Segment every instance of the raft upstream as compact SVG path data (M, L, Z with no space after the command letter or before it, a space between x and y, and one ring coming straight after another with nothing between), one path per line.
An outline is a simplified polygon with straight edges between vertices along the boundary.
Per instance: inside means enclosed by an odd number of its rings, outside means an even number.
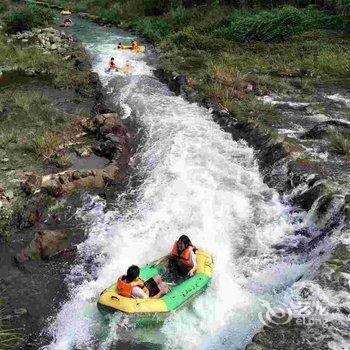
M122 47L120 48L116 48L116 50L121 51L129 51L137 53L143 53L145 50L145 46L138 46L137 49L133 49L132 46L122 45Z
M203 251L196 251L197 265L197 270L195 274L178 285L172 287L170 292L158 299L140 299L124 297L119 294L116 287L116 283L104 290L101 294L97 304L100 311L121 312L136 315L164 315L176 310L201 293L205 290L211 281L213 270L213 262L212 255ZM140 269L140 278L145 281L155 276L164 274L168 261L168 257L164 257L155 262L148 264Z

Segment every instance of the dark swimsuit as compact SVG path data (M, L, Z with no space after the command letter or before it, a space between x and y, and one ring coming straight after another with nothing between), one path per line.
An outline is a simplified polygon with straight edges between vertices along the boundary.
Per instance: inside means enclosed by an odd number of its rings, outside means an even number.
M145 287L149 290L149 297L152 297L159 293L160 291L156 283L153 278L150 278L150 279L144 282Z

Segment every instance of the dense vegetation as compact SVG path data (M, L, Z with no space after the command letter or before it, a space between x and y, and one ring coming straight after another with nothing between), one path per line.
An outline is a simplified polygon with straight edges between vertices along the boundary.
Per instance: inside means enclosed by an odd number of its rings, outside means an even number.
M349 30L350 0L330 0L312 3L308 0L275 2L254 1L190 0L43 0L48 4L56 5L78 12L87 12L98 16L106 22L133 29L141 36L157 44L163 68L171 75L185 74L189 76L192 86L206 96L210 96L238 118L250 119L266 126L274 124L277 118L270 108L265 107L253 97L269 92L284 94L296 93L310 94L321 77L324 82L347 82L350 78L350 60ZM10 12L5 16L7 31L19 26L17 22L18 16L27 27L32 26L39 17L48 22L51 20L50 9L41 9L41 15L36 5L19 12Z
M49 164L60 169L65 169L67 165L65 159L57 156L57 149L70 135L67 129L76 132L72 125L75 115L64 112L55 105L51 94L63 95L58 89L74 89L79 92L82 97L90 96L94 88L91 82L91 75L86 64L82 67L80 63L86 61L86 57L80 45L68 45L69 40L65 39L63 51L49 50L47 45L58 47L53 30L36 29L34 36L19 39L12 33L40 27L54 26L54 11L34 4L24 5L18 5L14 2L4 1L0 7L0 19L2 30L0 30L0 59L1 65L0 80L0 112L1 120L0 143L0 162L1 166L0 179L0 193L8 199L4 201L0 200L0 240L9 238L20 227L32 224L36 219L31 216L31 199L25 196L20 187L20 174L27 171L43 172L43 168ZM39 34L45 37L46 49L40 43ZM74 102L79 110L80 99L76 96ZM45 208L46 196L39 199ZM0 349L3 344L0 338ZM39 93L38 87L42 88Z
M86 12L97 15L107 23L117 24L134 30L141 36L157 44L163 68L171 75L185 74L189 76L192 86L205 96L209 96L231 112L236 118L253 120L265 126L272 126L278 119L276 113L253 97L269 92L281 94L301 93L310 94L318 81L343 84L350 80L350 57L349 30L350 0L331 0L311 3L307 0L292 2L257 1L187 0L180 1L158 0L43 0L49 4L53 4L78 12ZM8 32L17 25L16 19L20 16L25 24L30 27L38 17L50 21L50 10L42 9L45 15L39 15L38 9L34 5L16 14L9 12L6 16Z
M143 37L157 43L162 50L164 67L178 73L193 73L196 81L204 79L196 73L208 71L213 73L209 78L216 74L215 66L221 67L227 65L241 75L249 74L248 80L266 80L266 74L276 77L310 77L322 74L329 77L350 76L348 35L344 34L349 25L350 1L327 2L322 9L313 5L309 6L308 1L299 2L300 8L287 5L271 9L266 8L273 6L273 2L261 3L222 1L198 1L134 0L113 1L107 0L45 0L76 11L93 13L105 19L113 18L113 22L132 28ZM273 80L266 85L281 86ZM231 4L245 8L234 8ZM198 3L201 6L190 6Z
M54 12L46 8L41 7L34 4L30 4L26 6L13 7L7 6L5 2L0 9L0 13L3 12L4 14L2 19L5 25L5 32L10 33L22 32L37 27L45 26L54 22Z

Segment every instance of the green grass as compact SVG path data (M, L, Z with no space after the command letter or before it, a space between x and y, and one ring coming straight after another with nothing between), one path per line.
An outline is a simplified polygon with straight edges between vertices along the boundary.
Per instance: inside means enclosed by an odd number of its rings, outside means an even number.
M138 32L142 36L147 39L158 42L170 34L172 29L170 25L166 21L162 19L152 18L145 18L143 19L139 19L133 22L132 26L134 30Z
M234 11L229 20L228 25L223 26L214 30L214 36L220 37L224 37L237 42L265 41L267 42L276 41L280 41L294 35L298 35L308 31L320 29L326 29L341 30L345 29L345 20L340 15L330 15L312 6L302 10L292 6L284 6L271 10L247 9Z
M9 0L2 0L0 4L0 15L1 15L6 12L10 8L11 4Z
M15 345L18 341L19 339L19 335L17 331L9 328L4 324L3 320L1 315L3 311L4 310L0 309L0 349L3 350L9 350L13 349Z
M4 28L7 33L11 33L22 32L26 30L29 30L35 27L41 27L46 26L54 22L54 13L49 9L38 6L34 4L29 4L26 6L17 6L13 7L5 8L6 12L2 15L2 19L4 23Z
M55 132L49 131L35 137L34 142L34 149L36 154L46 159L53 158L51 157L55 156L59 147L62 142L62 137L59 133Z
M343 0L331 0L323 9L310 6L308 1L303 2L304 8L297 8L289 5L277 6L269 10L261 8L248 2L246 9L237 9L220 1L212 1L203 6L184 8L173 3L170 7L162 0L125 0L121 1L103 0L46 0L74 10L80 10L104 17L110 11L112 20L121 21L125 27L129 27L141 36L155 43L159 49L161 65L170 76L182 74L189 76L192 86L204 95L209 96L231 112L236 119L257 122L267 128L276 123L278 117L272 106L262 104L254 96L269 93L311 95L315 87L321 81L344 81L350 78L350 36L346 31L349 27L348 15L350 9ZM300 80L301 90L294 88L293 79Z
M55 110L52 106L52 101L46 96L42 94L34 92L26 92L8 89L0 94L0 101L6 101L8 110L2 119L0 138L0 156L3 158L10 158L8 163L13 169L33 170L40 171L44 159L50 156L50 150L57 146L57 137L50 137L59 131L72 120L72 116L63 114Z
M43 55L42 50L30 46L28 47L21 47L14 44L7 43L5 36L0 34L0 60L2 66L15 67L22 70L31 69L38 72L45 72L45 75L50 76L54 87L65 89L79 86L87 93L91 93L92 87L90 80L90 72L87 70L80 70L74 69L74 59L63 60L62 56L51 52L50 55ZM79 46L76 46L70 50L71 57L76 57L83 61L86 60L85 54Z
M340 154L347 156L350 156L350 136L338 131L332 131L328 135L331 142L331 146L332 146L334 150Z

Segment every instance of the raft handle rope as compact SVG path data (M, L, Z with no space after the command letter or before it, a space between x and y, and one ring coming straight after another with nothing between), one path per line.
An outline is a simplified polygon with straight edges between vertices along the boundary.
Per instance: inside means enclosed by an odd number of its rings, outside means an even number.
M119 301L121 300L119 298L115 296L111 296L111 299L115 299Z

